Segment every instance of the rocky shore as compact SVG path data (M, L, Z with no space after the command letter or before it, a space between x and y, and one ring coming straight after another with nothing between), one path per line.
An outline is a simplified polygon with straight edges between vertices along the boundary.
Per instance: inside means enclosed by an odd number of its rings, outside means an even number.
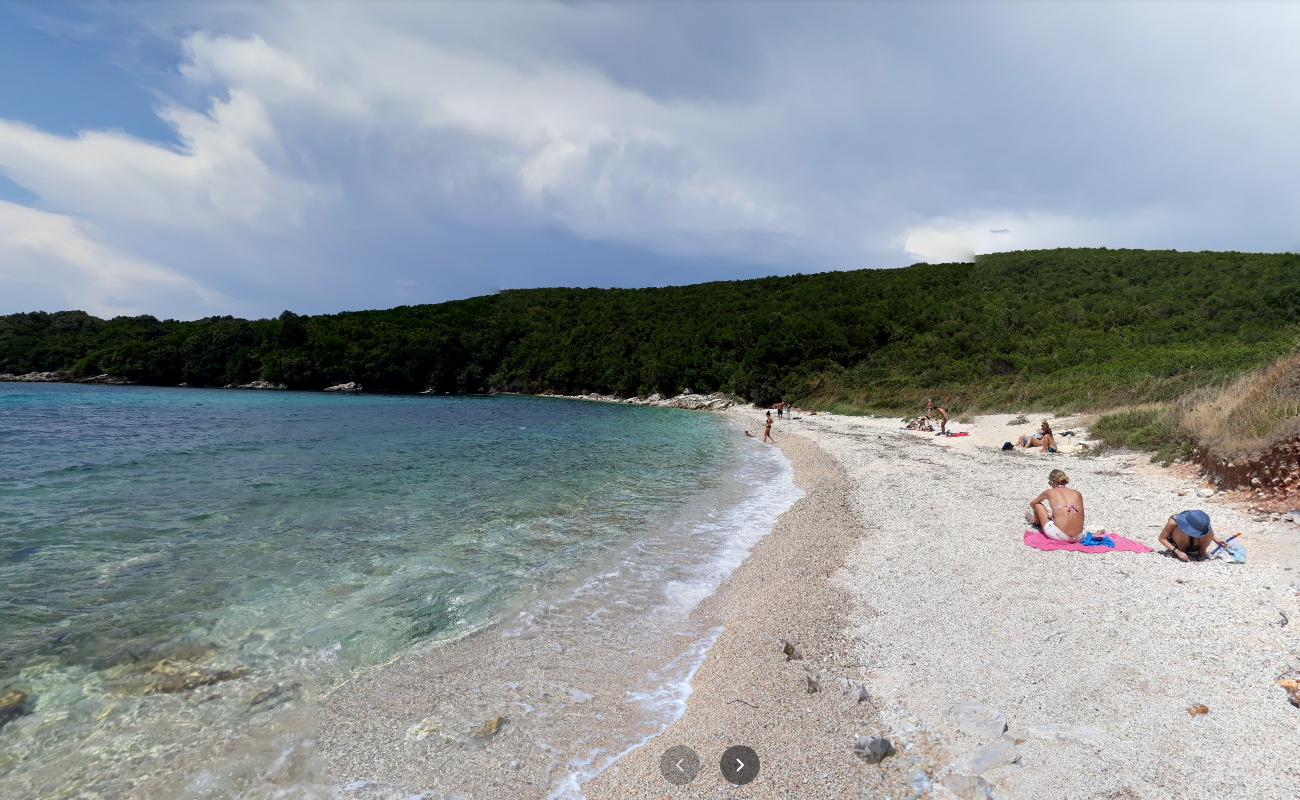
M102 374L75 380L69 373L54 371L52 372L31 372L23 374L0 373L0 382L49 383L71 383L113 385L133 385L134 382L124 378L107 374Z
M595 393L575 395L566 395L550 393L543 393L539 396L567 399L640 406L709 411L723 411L747 404L736 398L719 393L705 394L693 393L688 390L680 394L670 397L664 397L657 393L644 397L634 397L626 398Z

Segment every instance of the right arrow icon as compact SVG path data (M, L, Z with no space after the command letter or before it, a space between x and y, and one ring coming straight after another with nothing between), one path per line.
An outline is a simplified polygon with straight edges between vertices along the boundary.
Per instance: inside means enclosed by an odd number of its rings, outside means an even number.
M758 755L752 748L742 745L734 745L724 752L720 761L720 769L725 780L735 785L745 785L755 780L759 772L760 764Z

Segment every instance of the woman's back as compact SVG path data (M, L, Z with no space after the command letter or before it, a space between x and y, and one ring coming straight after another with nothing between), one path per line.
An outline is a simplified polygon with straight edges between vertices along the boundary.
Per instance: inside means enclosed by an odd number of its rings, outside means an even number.
M1052 519L1060 529L1073 536L1082 533L1084 526L1084 503L1081 493L1067 486L1062 485L1050 488L1046 494L1052 509Z

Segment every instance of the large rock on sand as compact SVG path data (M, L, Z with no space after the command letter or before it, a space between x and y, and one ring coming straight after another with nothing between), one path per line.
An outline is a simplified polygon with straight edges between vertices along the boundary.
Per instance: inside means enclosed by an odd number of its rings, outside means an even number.
M355 382L347 382L328 387L323 390L326 392L349 393L359 393L363 391L363 387L359 384Z

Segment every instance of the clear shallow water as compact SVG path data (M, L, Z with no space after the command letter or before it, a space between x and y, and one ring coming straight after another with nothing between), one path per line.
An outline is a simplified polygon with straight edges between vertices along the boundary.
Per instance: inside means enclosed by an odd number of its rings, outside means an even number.
M237 793L203 762L238 741L298 739L317 695L362 668L381 663L424 641L451 640L505 619L505 636L523 638L669 607L682 615L726 575L790 496L780 495L746 514L748 483L780 464L718 417L702 414L525 398L343 397L318 394L0 384L0 630L0 689L28 692L30 713L0 728L0 785L33 796L128 796L161 774L199 775L186 784L195 797ZM204 683L224 670L234 678L180 691L158 691L197 673ZM305 777L313 768L299 767L283 784L329 787L328 776ZM657 704L682 693L642 688Z

